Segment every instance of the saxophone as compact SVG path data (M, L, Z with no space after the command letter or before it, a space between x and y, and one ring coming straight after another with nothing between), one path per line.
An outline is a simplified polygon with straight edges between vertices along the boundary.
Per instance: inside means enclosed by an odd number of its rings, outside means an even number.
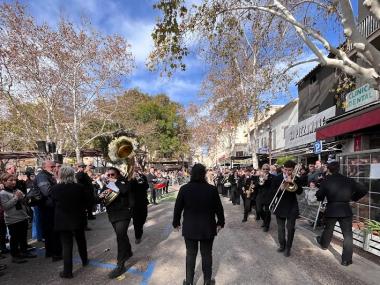
M253 182L255 181L251 180L249 188L245 191L246 197L249 198L250 198L254 191L254 188L255 186Z

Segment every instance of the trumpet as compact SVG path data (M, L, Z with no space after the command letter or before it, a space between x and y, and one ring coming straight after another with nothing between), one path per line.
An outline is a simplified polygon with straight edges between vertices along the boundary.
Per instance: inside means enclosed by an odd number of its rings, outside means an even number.
M259 181L258 184L261 186L263 186L265 182L268 178L268 174L264 175L260 175L259 177Z
M294 169L292 173L292 178L289 182L285 176L274 196L269 206L269 210L272 212L275 212L277 208L280 203L285 192L286 191L291 192L295 192L299 189L297 185L294 181L296 177L297 172L298 173L302 166L299 164L297 164Z

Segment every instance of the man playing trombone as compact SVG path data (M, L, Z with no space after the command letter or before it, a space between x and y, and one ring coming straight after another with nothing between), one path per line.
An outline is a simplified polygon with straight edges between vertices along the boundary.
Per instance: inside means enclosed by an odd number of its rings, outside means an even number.
M289 160L284 163L283 173L275 177L272 181L271 188L271 192L274 196L269 207L270 209L276 216L278 228L278 239L279 245L278 252L284 252L285 257L289 257L294 237L296 220L299 215L299 209L296 194L301 194L303 190L296 175L299 168L298 164L296 168L296 162ZM285 235L285 224L287 231L287 239Z

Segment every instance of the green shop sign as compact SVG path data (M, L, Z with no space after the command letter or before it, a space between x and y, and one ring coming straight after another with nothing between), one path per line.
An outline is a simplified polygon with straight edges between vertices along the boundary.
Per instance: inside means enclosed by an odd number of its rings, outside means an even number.
M371 88L369 84L366 84L358 88L351 92L346 95L346 106L345 110L348 111L352 110L370 103L378 100L379 98L378 92L372 88Z

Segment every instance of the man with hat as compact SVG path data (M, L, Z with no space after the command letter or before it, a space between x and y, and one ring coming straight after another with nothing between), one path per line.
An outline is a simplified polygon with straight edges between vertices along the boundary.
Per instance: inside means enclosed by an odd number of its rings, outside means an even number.
M316 240L322 249L327 249L331 241L336 222L338 221L344 238L343 245L342 260L341 264L345 266L352 264L353 246L352 221L353 212L350 205L350 201L357 201L367 194L368 190L354 180L339 173L339 163L331 158L327 166L328 172L325 180L321 184L319 189L316 194L318 201L324 201L325 197L327 200L327 204L325 212L325 227L321 236L317 236Z

